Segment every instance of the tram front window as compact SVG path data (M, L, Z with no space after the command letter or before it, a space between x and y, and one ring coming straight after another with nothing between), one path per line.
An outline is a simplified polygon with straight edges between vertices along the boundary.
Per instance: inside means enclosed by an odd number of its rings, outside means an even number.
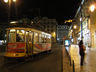
M16 37L16 42L24 42L24 30L17 30Z
M8 35L9 39L8 38L9 42L13 42L11 43L15 42L15 32L9 32L9 37Z

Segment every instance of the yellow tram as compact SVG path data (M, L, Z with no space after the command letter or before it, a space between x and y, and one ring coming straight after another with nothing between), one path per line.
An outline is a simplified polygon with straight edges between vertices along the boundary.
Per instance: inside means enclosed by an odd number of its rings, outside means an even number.
M5 29L7 30L7 43L8 41L5 54L5 57L14 58L26 57L31 56L35 54L36 54L46 51L51 51L51 34L35 29L31 28L12 27L14 28L9 28Z

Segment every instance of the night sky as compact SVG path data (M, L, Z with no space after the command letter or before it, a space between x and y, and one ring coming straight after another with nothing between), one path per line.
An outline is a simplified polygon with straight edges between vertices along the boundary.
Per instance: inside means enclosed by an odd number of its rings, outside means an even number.
M57 0L47 0L49 1L45 0L43 1L39 0L35 1L37 0L18 0L17 5L17 10L18 19L20 19L24 17L27 17L31 19L35 17L36 16L40 16L42 17L47 16L49 18L56 18L57 21L63 21L67 19L72 19L74 16L80 4L80 1L82 0L61 0L63 1ZM7 15L8 17L8 9L7 4L4 3L3 0L0 0L0 21L3 21L8 19ZM13 9L15 9L15 7L16 6L12 5L13 7L11 7L11 10L13 10L12 12L14 13L17 12Z

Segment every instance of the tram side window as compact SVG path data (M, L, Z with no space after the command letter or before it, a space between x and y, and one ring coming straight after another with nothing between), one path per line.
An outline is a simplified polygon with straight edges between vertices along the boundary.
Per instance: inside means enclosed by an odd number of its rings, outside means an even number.
M32 42L33 34L33 32L29 32L29 36L28 39L29 37L29 42Z
M48 35L48 40L47 38L49 44L50 42L51 44L51 37L52 36Z
M39 35L38 37L39 34L35 32L34 33L34 43L39 43Z
M24 37L25 31L23 30L17 30L16 37L16 42L24 42L24 39L25 35Z
M45 40L44 35L43 33L41 39L42 37L42 43L44 43L44 38Z
M42 37L40 33L39 36L39 43L42 43Z
M47 43L47 36L45 34L44 43Z
M51 43L51 39L49 37L48 39L48 43Z
M46 37L46 43L49 43L48 38L48 34Z
M15 31L11 31L11 29L8 36L8 41L11 42L15 42Z
M28 42L29 36L29 32L26 31L26 42Z

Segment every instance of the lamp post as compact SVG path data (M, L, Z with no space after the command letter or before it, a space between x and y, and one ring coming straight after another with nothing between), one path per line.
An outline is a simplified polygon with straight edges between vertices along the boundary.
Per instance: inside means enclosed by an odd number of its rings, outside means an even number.
M80 20L81 32L81 40L83 40L83 30L82 19L82 3L81 6L81 15Z
M77 25L73 25L73 31L74 43L75 45L77 42L77 33L76 35L77 31Z
M95 15L94 10L96 13L95 9L96 11L96 3L95 2L89 6L90 16L90 34L91 36L90 40L91 38L90 45L91 47L95 47L95 40L94 38L95 34L95 30L93 35L92 29L93 30L94 30L93 25L95 18L96 18ZM92 20L93 18L94 20ZM91 24L92 24L92 25L91 26Z
M15 3L16 3L16 0L9 0L4 0L5 3L8 3L8 23L10 23L10 18L11 10L10 12L11 8L11 5L12 1Z
M82 14L80 19L81 27L81 41L83 38L83 30L82 19Z

